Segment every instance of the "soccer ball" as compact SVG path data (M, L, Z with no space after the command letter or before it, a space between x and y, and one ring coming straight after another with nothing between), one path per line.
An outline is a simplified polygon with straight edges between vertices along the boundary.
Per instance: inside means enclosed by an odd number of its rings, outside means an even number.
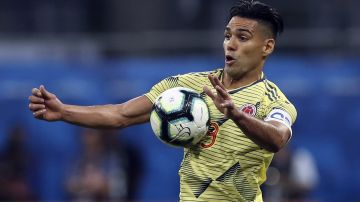
M156 136L163 142L170 145L178 147L190 147L195 145L206 135L209 124L209 111L207 105L201 96L195 91L191 89L182 87L175 87L167 90L160 94L154 103L150 118L151 127Z

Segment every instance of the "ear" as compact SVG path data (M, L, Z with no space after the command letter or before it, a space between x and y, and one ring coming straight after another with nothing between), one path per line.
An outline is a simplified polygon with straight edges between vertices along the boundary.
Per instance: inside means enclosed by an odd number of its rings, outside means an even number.
M263 47L263 56L266 57L272 53L274 49L275 45L275 40L272 38L268 38L270 39L266 39Z

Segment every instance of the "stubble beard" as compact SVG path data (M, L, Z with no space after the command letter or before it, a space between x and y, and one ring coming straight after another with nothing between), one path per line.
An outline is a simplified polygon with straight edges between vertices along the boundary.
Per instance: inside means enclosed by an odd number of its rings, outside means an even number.
M238 65L232 64L234 65L230 65L232 66L225 65L224 72L225 73L233 80L238 80L242 78L246 73L243 68Z

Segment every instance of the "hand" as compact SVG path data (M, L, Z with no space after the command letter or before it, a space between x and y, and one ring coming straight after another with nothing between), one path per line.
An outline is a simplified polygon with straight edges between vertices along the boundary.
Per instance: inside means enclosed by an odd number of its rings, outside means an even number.
M30 102L29 104L29 108L33 113L34 117L40 119L48 121L53 121L60 120L62 116L61 113L63 107L63 103L53 94L47 91L43 85L42 85L38 88L40 89L34 88L32 90L32 95L28 97Z
M235 117L236 113L238 113L238 111L236 108L234 103L231 98L229 94L226 90L224 86L219 80L218 78L211 75L207 75L212 85L215 89L216 90L216 94L215 94L206 86L204 86L203 90L213 101L218 110L223 113L226 117L231 119L231 118Z

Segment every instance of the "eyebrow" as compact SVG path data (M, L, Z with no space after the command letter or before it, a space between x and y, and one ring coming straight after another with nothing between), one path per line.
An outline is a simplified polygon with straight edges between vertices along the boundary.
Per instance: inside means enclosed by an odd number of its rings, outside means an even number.
M243 28L239 28L235 30L238 32L243 32L241 31L247 32L252 35L253 33L248 29ZM228 26L227 28L226 26L225 31L231 31L231 30Z

